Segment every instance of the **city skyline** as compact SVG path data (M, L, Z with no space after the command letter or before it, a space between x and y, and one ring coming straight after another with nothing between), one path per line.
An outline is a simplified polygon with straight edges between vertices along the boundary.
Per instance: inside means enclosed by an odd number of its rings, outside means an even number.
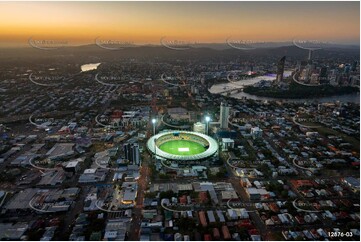
M77 45L92 44L97 37L108 40L128 42L139 44L158 44L161 37L166 36L169 41L181 41L203 43L224 43L227 38L231 38L236 41L273 42L288 42L295 38L306 40L312 40L342 44L359 44L360 23L359 14L359 2L221 2L103 2L1 2L0 29L0 47L27 45L29 38L66 41L68 45Z

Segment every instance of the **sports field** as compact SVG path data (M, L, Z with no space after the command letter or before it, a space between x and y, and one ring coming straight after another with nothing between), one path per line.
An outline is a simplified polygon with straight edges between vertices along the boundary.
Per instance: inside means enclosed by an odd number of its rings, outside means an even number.
M200 144L192 141L184 140L171 140L167 142L161 145L160 145L159 149L170 154L177 155L183 155L183 156L199 154L199 153L203 153L206 149Z

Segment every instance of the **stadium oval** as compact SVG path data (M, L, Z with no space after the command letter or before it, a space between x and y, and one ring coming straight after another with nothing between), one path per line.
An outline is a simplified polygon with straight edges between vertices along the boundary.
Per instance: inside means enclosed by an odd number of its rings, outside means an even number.
M216 140L207 135L200 133L188 131L183 131L174 130L170 131L164 132L154 135L147 141L147 146L148 150L157 156L170 160L189 161L200 160L205 159L215 154L218 150L218 144ZM199 153L186 155L174 154L167 152L163 149L159 148L166 143L174 140L178 140L182 141L184 140L200 144L204 146L204 151ZM178 147L179 153L183 151L187 152L187 147Z

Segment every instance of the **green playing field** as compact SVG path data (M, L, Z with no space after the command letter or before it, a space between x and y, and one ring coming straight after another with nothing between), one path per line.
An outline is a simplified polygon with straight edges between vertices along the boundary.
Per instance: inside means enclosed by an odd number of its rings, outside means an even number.
M159 149L170 154L187 156L188 155L193 155L201 153L205 151L206 149L201 144L194 142L186 140L172 140L160 145Z

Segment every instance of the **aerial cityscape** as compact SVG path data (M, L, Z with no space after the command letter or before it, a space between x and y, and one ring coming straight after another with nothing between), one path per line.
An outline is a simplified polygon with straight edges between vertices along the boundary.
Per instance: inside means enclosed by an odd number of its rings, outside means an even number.
M332 241L360 241L360 1L308 2L128 2L0 2L0 240L25 241Z

